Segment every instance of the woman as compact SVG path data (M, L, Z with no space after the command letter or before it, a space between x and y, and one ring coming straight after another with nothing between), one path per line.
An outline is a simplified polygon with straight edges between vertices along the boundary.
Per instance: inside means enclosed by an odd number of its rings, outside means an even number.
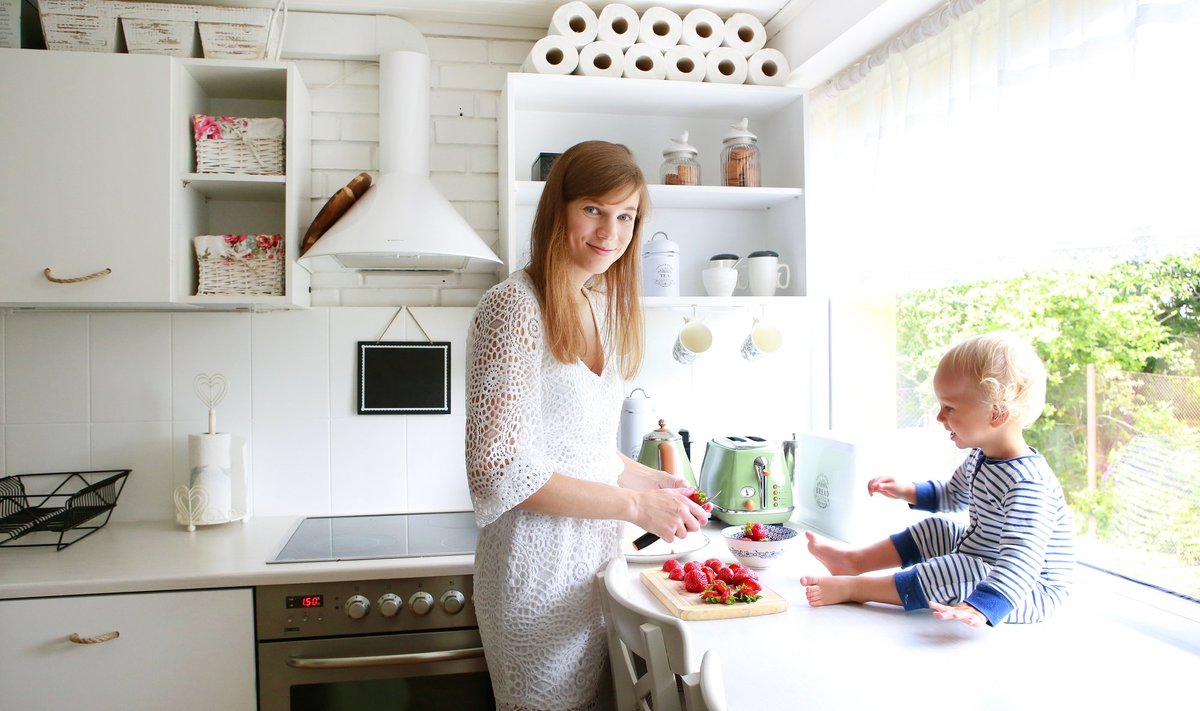
M531 264L487 292L480 302L468 335L467 418L467 475L480 533L475 565L474 601L499 709L599 709L607 672L606 645L594 575L619 549L624 520L671 541L705 525L708 514L686 496L691 492L684 480L644 466L617 452L616 441L624 378L632 376L641 364L643 327L639 301L640 268L636 248L647 199L645 180L627 147L594 140L573 146L554 162L534 218Z

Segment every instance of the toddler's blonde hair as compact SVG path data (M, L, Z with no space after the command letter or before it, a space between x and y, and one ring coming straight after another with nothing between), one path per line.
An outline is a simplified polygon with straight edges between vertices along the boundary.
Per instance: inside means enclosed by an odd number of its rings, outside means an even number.
M1015 334L1007 331L998 331L970 338L955 345L942 357L938 368L962 375L976 382L983 402L1003 408L1025 428L1037 420L1045 406L1047 374L1043 363L1030 344Z

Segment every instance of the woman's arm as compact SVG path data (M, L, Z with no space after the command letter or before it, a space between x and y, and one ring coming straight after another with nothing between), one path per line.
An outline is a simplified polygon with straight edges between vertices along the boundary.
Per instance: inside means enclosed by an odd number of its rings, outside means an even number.
M690 488L659 488L640 490L581 480L554 472L547 482L519 505L520 509L551 515L597 519L615 519L627 521L669 542L698 530L707 522L707 513L687 497Z

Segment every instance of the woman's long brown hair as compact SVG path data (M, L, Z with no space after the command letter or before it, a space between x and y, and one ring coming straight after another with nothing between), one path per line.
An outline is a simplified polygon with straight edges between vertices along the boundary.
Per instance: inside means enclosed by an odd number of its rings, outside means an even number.
M624 254L603 273L594 278L590 288L607 294L604 341L611 344L611 352L605 352L605 360L614 355L619 357L622 376L631 379L640 368L643 355L644 325L641 304L640 238L649 200L645 179L631 152L623 145L599 141L587 141L571 147L553 163L537 208L531 235L531 261L527 268L541 304L548 347L556 359L571 364L585 356L585 340L574 304L574 286L569 282L566 207L570 201L582 198L596 199L618 190L630 195L637 191L640 197L632 238Z

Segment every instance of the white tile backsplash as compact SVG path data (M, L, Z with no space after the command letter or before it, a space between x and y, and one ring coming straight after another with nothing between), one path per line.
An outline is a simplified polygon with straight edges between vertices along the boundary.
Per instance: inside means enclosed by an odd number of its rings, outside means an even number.
M408 471L405 457L409 417L390 415L377 415L333 419L330 424L331 440L331 499L333 512L349 510L364 513L384 513L410 510L407 489L405 484Z
M91 469L131 469L113 514L112 521L162 520L174 517L173 497L171 423L167 421L151 422L95 423L90 426Z
M329 417L329 309L309 309L294 311L280 311L258 314L253 318L251 358L253 366L253 388L252 411L255 421L285 419L320 419Z
M255 420L252 431L253 511L259 516L290 515L319 515L359 513L353 510L333 511L331 499L330 450L330 421L326 419L280 419Z
M165 422L171 419L171 316L167 314L141 313L99 313L90 315L90 386L91 422Z
M90 462L89 425L85 423L68 424L9 424L5 426L6 444L5 453L7 474L11 475L88 470L92 468Z
M4 344L6 353L5 392L7 424L42 424L87 423L89 419L89 364L88 313L35 313L13 312L6 319L7 337Z

